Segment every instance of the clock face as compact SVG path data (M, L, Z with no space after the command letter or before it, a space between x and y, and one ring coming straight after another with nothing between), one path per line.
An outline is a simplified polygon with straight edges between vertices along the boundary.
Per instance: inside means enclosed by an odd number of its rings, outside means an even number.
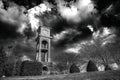
M47 30L43 30L43 33L46 34L49 32Z
M43 31L42 31L44 36L49 36L49 31L47 29L43 29Z

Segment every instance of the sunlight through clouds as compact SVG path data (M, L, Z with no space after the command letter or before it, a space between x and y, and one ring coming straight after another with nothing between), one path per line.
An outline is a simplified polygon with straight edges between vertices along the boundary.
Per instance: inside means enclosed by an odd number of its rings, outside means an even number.
M43 3L35 7L28 10L28 15L29 21L31 25L31 27L33 31L37 30L40 25L42 25L42 22L39 20L41 19L35 16L39 16L43 14L44 14L45 11L51 11L51 9L45 4Z

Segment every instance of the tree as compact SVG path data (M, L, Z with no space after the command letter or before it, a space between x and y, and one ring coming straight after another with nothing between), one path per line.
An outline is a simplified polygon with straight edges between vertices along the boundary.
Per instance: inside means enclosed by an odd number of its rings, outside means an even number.
M105 67L105 71L112 70L109 65L106 65Z
M80 71L78 67L77 67L75 63L73 63L70 68L69 72L72 73L79 73Z
M86 71L89 72L94 71L98 71L98 69L96 65L90 60L87 65Z
M4 74L4 70L3 72L4 68L5 62L7 58L6 55L5 51L3 46L1 47L0 48L0 77Z
M109 44L105 46L109 51L111 54L112 58L116 64L117 63L119 66L120 62L120 44L118 40L120 39L118 39L113 43Z
M82 45L82 49L80 51L81 55L86 58L90 60L92 60L96 62L97 63L101 63L105 66L109 64L112 60L112 56L110 52L107 48L108 47L104 47L106 46L102 43L106 42L104 41L105 39L105 37L99 37L96 39L92 39L93 43L92 44L89 40L88 43Z
M72 53L64 53L66 52L62 53L58 55L54 58L54 61L58 64L56 65L60 64L61 67L62 65L63 63L63 65L66 69L70 69L69 68L71 64L79 62L80 57L79 56L78 54Z
M55 69L59 71L60 72L61 72L68 69L68 66L65 64L67 63L57 62L55 66Z

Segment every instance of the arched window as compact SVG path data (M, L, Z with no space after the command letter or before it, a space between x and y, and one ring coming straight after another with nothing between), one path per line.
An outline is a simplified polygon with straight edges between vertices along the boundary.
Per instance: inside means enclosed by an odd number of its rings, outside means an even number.
M45 40L43 40L42 43L42 48L44 49L48 49L48 42Z
M48 67L47 66L43 66L43 71L48 71Z

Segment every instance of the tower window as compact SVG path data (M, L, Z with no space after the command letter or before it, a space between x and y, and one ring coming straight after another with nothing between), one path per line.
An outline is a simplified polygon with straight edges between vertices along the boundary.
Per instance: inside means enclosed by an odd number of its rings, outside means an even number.
M42 48L44 49L48 49L48 42L44 40L42 42Z

